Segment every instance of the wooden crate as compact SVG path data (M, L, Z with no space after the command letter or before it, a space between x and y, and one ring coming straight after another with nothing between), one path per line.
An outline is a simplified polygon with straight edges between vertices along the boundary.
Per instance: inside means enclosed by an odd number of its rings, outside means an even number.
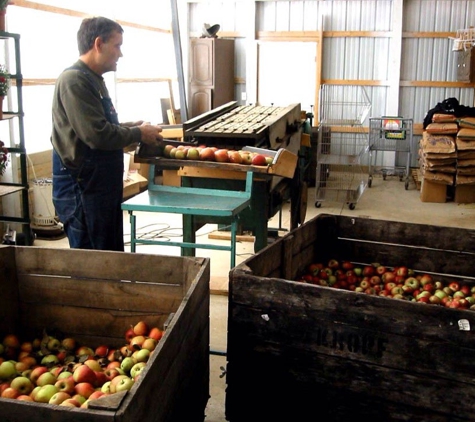
M9 246L0 248L0 282L2 289L0 300L0 336L10 332L19 333L27 339L32 339L46 329L51 332L56 330L73 337L79 342L95 347L101 344L117 347L124 345L124 334L126 329L140 320L162 328L168 319L166 332L149 361L146 371L128 392L119 393L91 402L87 410L0 398L0 420L12 422L36 421L63 422L113 422L204 420L204 412L209 396L209 287L210 263L208 258L175 257L147 254Z
M367 264L378 262L388 266L405 265L415 270L438 274L443 281L459 277L466 283L473 284L473 266L475 251L475 231L471 230L331 215L320 215L296 229L230 271L227 359L226 417L231 421L248 421L251 408L253 420L296 420L347 421L360 417L367 421L472 421L475 413L475 381L474 375L475 337L475 312L393 299L295 282L308 264L333 258ZM465 320L470 330L460 330L460 322Z

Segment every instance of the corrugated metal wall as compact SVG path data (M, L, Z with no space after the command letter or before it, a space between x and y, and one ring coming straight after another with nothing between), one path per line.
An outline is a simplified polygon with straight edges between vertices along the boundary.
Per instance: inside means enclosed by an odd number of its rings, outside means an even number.
M255 23L249 15L251 1L209 1L189 2L188 13L188 33L200 32L203 22L220 23L222 31L234 31L248 34L263 31L372 31L403 31L400 59L400 80L405 82L399 88L398 104L393 104L388 84L392 54L400 54L391 50L391 37L387 35L364 36L358 37L333 36L323 37L322 80L354 80L379 82L365 87L372 104L371 116L400 115L406 118L413 118L415 124L421 124L426 113L439 102L450 97L457 97L462 105L474 106L474 88L417 86L417 82L456 81L456 52L452 52L452 41L449 37L413 36L409 33L434 32L452 32L475 25L475 0L404 0L403 5L402 25L398 28L392 27L397 20L394 15L395 1L389 0L333 1L329 0L301 1L255 1ZM236 92L238 101L247 84L246 57L249 45L249 38L236 38L236 77L246 82ZM418 166L415 157L411 165ZM413 141L417 145L418 137Z

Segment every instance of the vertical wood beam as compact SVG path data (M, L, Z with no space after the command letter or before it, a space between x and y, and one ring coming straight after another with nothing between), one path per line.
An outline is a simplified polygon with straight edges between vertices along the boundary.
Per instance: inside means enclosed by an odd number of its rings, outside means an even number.
M401 71L402 43L403 10L403 4L404 0L393 0L392 23L392 35L389 49L390 53L389 60L389 65L388 78L389 86L387 98L386 109L389 115L398 115L399 106L400 86L399 86Z
M258 57L259 53L258 44L256 40L256 35L257 31L256 24L256 1L252 0L248 0L246 4L247 9L246 18L247 25L245 31L246 41L245 39L246 47L246 93L247 99L245 104L256 104L258 99Z

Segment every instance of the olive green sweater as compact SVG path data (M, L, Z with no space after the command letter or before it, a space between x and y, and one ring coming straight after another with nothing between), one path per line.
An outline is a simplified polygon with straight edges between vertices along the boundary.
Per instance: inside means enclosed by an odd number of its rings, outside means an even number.
M62 162L70 169L78 169L83 161L88 147L92 149L109 150L117 150L141 141L141 133L139 127L127 127L109 123L105 115L100 96L108 97L109 93L102 77L91 70L79 59L74 65L85 69L95 81L95 85L82 71L74 69L66 69L57 79L54 93L52 109L52 130L51 141L54 148L61 158ZM102 88L100 94L98 87Z

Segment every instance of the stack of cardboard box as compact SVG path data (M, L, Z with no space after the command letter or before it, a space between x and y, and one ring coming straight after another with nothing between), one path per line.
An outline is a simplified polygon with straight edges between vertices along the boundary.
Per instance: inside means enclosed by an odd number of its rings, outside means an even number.
M420 144L419 155L420 169L423 177L421 187L421 201L426 202L446 202L448 196L452 196L455 202L462 203L470 203L475 202L475 118L459 118L449 114L434 114L432 123L425 128ZM454 194L448 195L448 190Z

